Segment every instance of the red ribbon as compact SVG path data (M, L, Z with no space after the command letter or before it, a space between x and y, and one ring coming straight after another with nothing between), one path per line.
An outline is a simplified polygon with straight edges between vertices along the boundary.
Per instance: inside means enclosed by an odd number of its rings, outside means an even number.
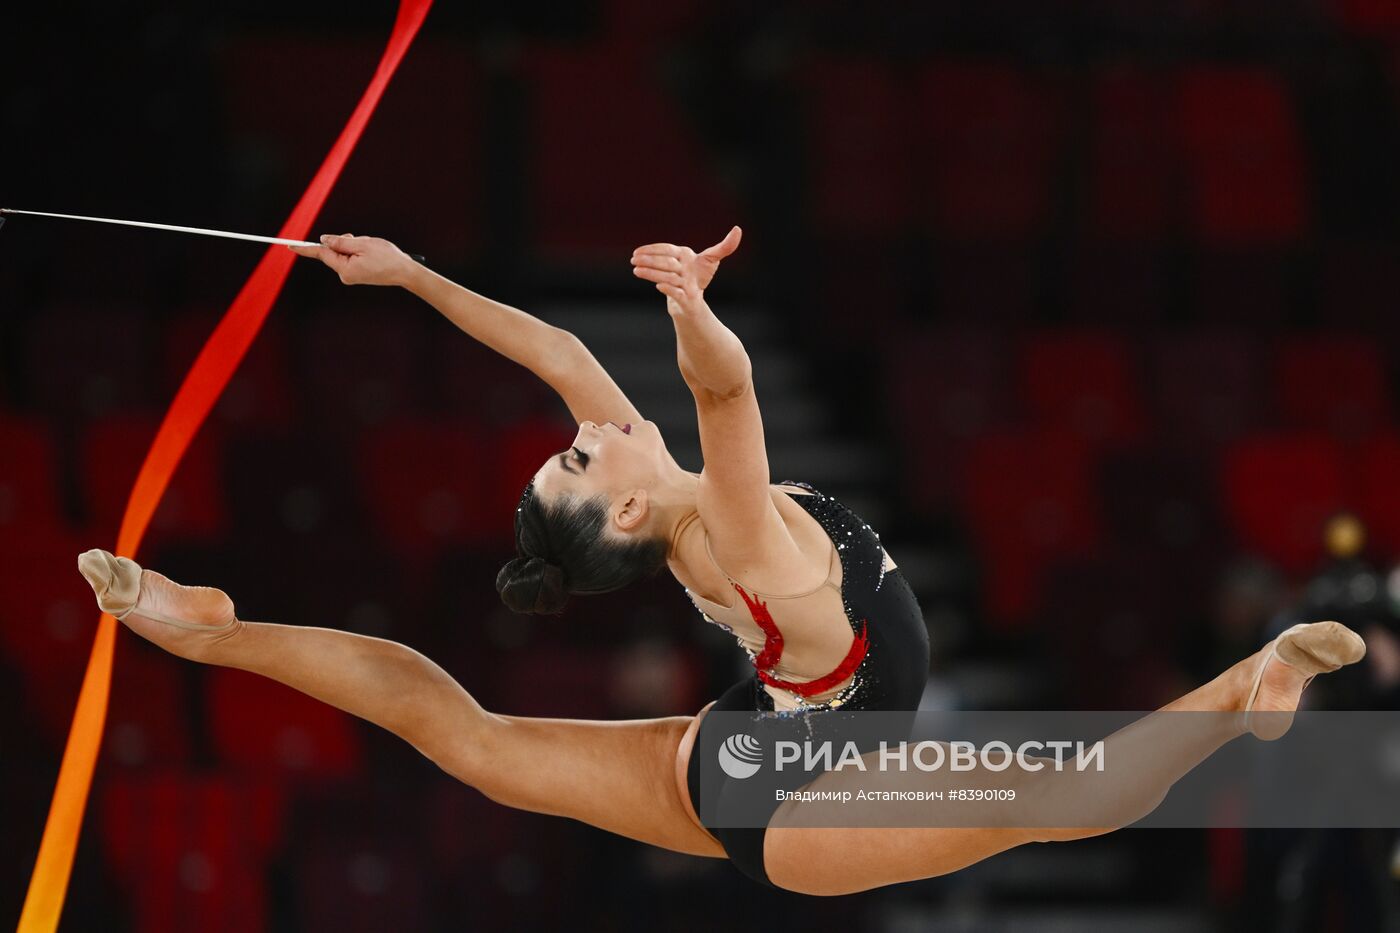
M263 324L297 256L278 245L268 250L198 355L169 408L136 479L119 531L115 553L133 558L178 464ZM64 901L104 726L110 688L116 621L108 614L101 616L18 929L19 933L51 933L56 929ZM427 15L433 0L401 0L393 30L374 76L334 145L277 236L304 240L394 74Z

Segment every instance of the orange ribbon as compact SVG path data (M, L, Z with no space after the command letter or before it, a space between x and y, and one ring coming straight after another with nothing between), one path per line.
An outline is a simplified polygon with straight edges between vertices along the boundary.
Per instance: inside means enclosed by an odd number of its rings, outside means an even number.
M115 554L134 556L178 464L264 322L297 256L279 245L268 250L200 352L172 402L137 477L120 528ZM64 902L89 791L103 733L111 681L116 622L112 615L101 615L18 929L19 933L51 933L56 929ZM361 135L388 84L428 13L432 0L401 0L393 31L373 77L348 122L277 236L304 240Z

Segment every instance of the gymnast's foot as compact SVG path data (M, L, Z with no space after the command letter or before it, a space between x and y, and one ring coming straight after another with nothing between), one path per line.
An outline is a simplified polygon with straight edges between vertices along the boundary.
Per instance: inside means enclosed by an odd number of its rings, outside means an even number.
M1305 687L1318 673L1329 673L1361 660L1367 650L1363 638L1335 620L1292 626L1250 659L1256 666L1252 684L1244 704L1245 728L1261 739L1272 740L1281 737L1289 728Z
M239 630L243 624L236 617L233 602L223 591L209 587L180 585L154 571L143 569L133 561L101 549L92 549L78 556L78 568L94 590L99 607L121 621L142 637L179 656L197 660L211 647Z

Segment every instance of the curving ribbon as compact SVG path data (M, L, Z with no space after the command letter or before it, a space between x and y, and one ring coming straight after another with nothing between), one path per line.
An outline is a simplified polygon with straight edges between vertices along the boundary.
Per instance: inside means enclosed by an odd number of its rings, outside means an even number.
M273 247L267 251L194 361L167 412L138 475L121 524L115 554L133 557L179 462L263 324L297 257L284 247ZM56 929L64 902L89 791L103 733L111 682L116 620L105 613L100 618L33 873L18 926L19 933L51 933ZM429 11L433 0L401 0L394 27L375 74L334 145L280 231L279 237L304 240L376 107L384 91Z

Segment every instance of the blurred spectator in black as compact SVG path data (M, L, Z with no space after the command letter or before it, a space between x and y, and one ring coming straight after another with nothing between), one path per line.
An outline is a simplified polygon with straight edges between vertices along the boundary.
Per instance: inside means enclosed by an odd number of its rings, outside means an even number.
M1340 513L1327 522L1324 533L1329 560L1307 584L1297 605L1277 615L1266 634L1271 639L1293 624L1328 619L1339 621L1361 634L1367 643L1367 658L1363 661L1309 687L1305 703L1313 709L1395 709L1400 701L1400 615L1387 585L1387 577L1365 556L1366 530L1360 519L1351 513Z
M1394 916L1400 892L1396 874L1400 859L1394 830L1366 829L1279 829L1254 830L1248 833L1246 897L1240 919L1248 929L1279 931L1333 929L1351 931L1378 931L1392 929L1384 918ZM1295 604L1275 613L1263 635L1269 640L1296 623L1334 619L1361 633L1367 644L1367 659L1310 685L1303 701L1305 708L1340 710L1395 709L1400 696L1400 621L1386 578L1365 555L1366 531L1359 517L1349 513L1333 515L1324 528L1327 562L1305 585Z

